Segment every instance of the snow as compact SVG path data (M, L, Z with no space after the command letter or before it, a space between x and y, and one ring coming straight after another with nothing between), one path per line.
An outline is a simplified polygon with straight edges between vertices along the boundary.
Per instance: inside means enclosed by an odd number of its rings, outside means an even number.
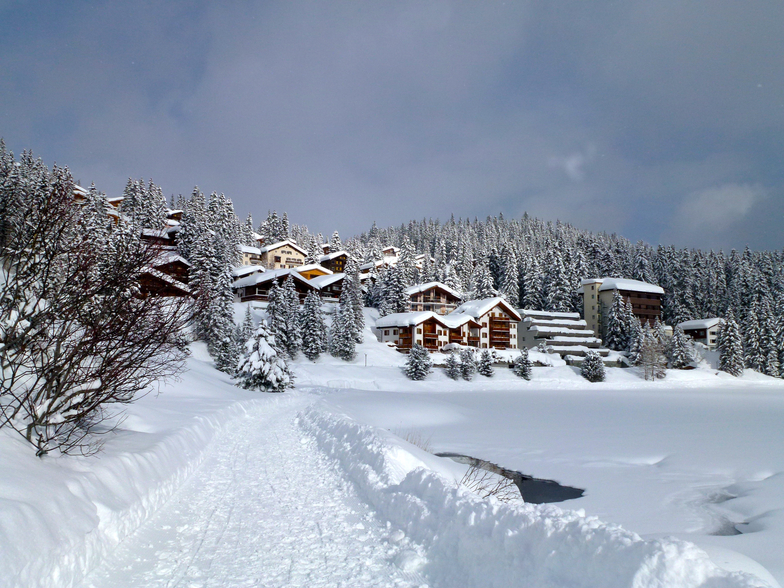
M686 321L682 322L678 324L683 330L700 329L709 329L724 321L720 318L709 318L707 319L698 319Z
M330 274L319 276L314 277L309 280L311 285L320 290L333 284L345 278L345 273L334 273L334 274L330 272Z
M579 293L583 293L585 284L600 283L599 291L618 290L658 294L664 295L664 291L661 287L638 280L617 278L603 278L601 279L585 279L581 281L581 286L578 290Z
M299 246L293 241L289 240L285 240L268 245L266 245L259 250L263 253L267 253L269 252L285 246L292 248L296 250L303 255L307 255L307 251L306 251Z
M434 318L440 323L445 326L442 316L430 311L422 311L418 312L396 313L387 315L379 319L376 323L376 328L408 327L418 325L429 319Z
M569 319L568 322L572 322L572 320L580 320L580 314L575 312L538 311L537 310L519 309L518 311L523 319L529 318L543 320L548 320Z
M261 255L261 249L257 247L248 246L244 245L237 245L237 249L242 252L250 254Z
M637 369L608 368L606 382L589 383L558 357L530 350L531 361L553 361L554 367L534 367L531 381L521 380L508 369L496 369L494 377L452 382L439 367L424 381L412 382L403 375L405 356L377 342L370 332L378 313L366 309L365 342L357 345L357 360L347 363L328 356L293 362L296 389L279 395L243 391L212 366L203 345L196 345L183 377L134 403L98 458L58 457L36 458L22 440L0 430L0 586L38 587L171 586L513 586L777 586L784 578L784 430L784 382L750 372L737 379L704 366L690 371L669 371L663 381L645 382ZM406 443L403 430L430 439L431 451L460 453L587 490L582 498L553 505L535 505L480 498L458 484L466 467ZM499 358L512 360L520 352L502 351ZM240 317L245 305L234 306Z
M521 319L520 315L508 304L504 298L499 297L490 298L470 301L463 304L450 313L453 315L467 314L476 319L480 318L495 307L500 305L510 316L514 320L519 322Z

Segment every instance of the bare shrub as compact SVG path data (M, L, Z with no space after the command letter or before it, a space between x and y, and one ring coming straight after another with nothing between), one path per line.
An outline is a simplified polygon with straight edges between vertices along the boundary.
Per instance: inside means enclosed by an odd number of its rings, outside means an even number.
M522 498L519 490L513 480L487 470L482 466L492 466L487 462L480 461L478 464L471 466L461 480L460 484L483 498L491 496L502 502L520 501Z
M391 432L409 443L429 453L432 453L431 436L426 436L420 429L412 428L400 429L402 428L395 428Z

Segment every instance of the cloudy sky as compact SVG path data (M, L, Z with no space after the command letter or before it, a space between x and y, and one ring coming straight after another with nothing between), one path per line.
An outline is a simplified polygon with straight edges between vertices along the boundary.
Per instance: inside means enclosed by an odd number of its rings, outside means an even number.
M635 241L705 248L784 248L784 2L773 0L650 1L637 0L478 2L312 2L50 1L0 0L0 134L15 154L30 148L47 162L68 165L81 182L118 196L129 177L154 179L169 194L190 193L194 185L230 196L240 217L252 212L257 224L271 208L328 235L337 228L344 238L367 229L375 219L381 227L422 218L521 216L524 212L548 220L560 219L589 230L615 232Z

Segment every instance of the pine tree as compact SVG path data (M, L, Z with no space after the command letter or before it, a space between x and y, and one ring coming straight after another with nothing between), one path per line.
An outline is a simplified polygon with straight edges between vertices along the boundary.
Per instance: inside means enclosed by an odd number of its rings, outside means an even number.
M586 354L582 363L580 370L581 375L590 382L600 382L605 380L605 370L603 361L600 355L594 351L590 350Z
M293 385L293 377L283 353L276 346L275 337L267 330L265 321L261 322L253 338L248 341L245 347L245 351L237 367L236 377L239 386L245 389L272 392L281 392Z
M617 288L613 294L613 300L607 314L606 331L604 343L610 349L617 351L624 351L629 349L629 335L628 331L629 323L627 319L625 304Z
M364 317L364 298L361 290L358 266L352 257L349 258L345 268L345 274L341 296L345 294L346 300L346 304L351 308L353 335L356 343L362 343L364 339L364 330L365 326Z
M327 334L326 327L321 306L321 299L315 291L310 291L306 297L301 314L300 327L302 335L302 352L309 360L314 361L326 350Z
M483 376L488 377L492 377L494 372L493 363L493 357L491 351L488 349L482 351L478 364L477 369L478 373Z
M669 353L669 364L672 369L683 369L689 366L695 360L693 346L690 337L688 337L680 326L676 326L673 335Z
M382 298L379 309L381 316L397 313L406 312L409 299L405 292L407 285L404 274L404 270L398 265L387 270L382 280Z
M351 322L353 318L350 308L341 302L333 316L330 340L329 345L330 354L335 357L347 361L353 361L356 357L356 343L353 334L353 328Z
M529 357L527 348L522 348L519 356L516 357L513 363L513 371L515 375L529 381L532 374L532 363Z
M456 353L452 352L448 354L446 361L445 373L450 379L457 380L461 377L461 370L459 361L458 361Z
M461 362L460 364L461 374L464 380L471 381L477 369L474 350L470 348L463 348L460 352L460 358Z
M629 360L632 365L639 365L643 339L643 330L640 321L636 317L630 322L631 326L631 331L628 354Z
M428 350L418 344L413 344L408 355L405 368L406 375L409 379L416 380L424 380L432 369L432 362Z
M719 370L726 372L736 377L742 375L744 365L743 348L743 344L739 328L731 310L720 330L717 342L717 348L720 354L719 363Z
M244 349L244 344L254 335L255 330L251 308L250 304L247 304L243 321L240 327L240 337L241 345Z
M329 250L330 253L335 253L339 251L343 250L343 247L338 231L334 231L330 241Z

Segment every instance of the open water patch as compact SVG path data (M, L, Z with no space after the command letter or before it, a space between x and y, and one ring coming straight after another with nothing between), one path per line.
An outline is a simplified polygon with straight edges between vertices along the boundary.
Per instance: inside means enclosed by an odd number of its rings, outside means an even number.
M436 454L437 456L451 459L456 462L468 465L488 471L512 480L517 487L524 501L528 503L536 504L561 502L582 497L585 491L584 489L563 485L556 481L552 480L536 478L518 471L507 469L488 461L461 454L445 452Z

